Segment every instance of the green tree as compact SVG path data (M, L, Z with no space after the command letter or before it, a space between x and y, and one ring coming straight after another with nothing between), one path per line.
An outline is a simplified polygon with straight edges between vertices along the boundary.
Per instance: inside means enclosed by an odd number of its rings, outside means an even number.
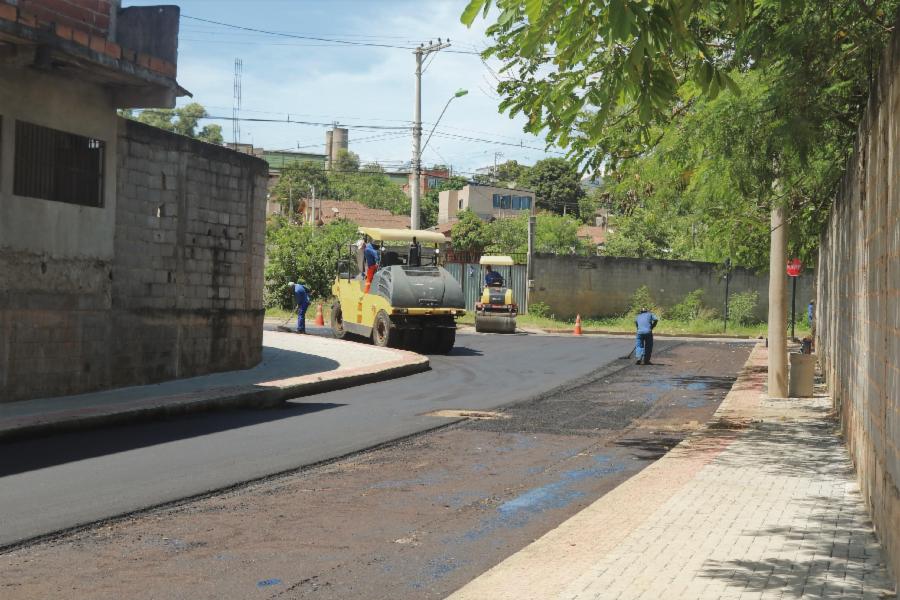
M277 199L285 215L292 206L295 212L300 209L302 199L312 198L312 189L314 187L318 198L329 197L328 183L322 164L309 161L302 161L293 163L281 170L278 181L270 193Z
M360 165L360 160L358 155L351 151L341 148L343 149L338 150L337 157L331 167L332 171L339 173L347 173L359 171Z
M293 304L293 295L286 285L291 281L303 283L310 291L314 299L326 299L330 297L340 251L356 238L357 225L343 220L338 220L321 227L292 225L282 218L271 223L267 231L267 260L265 270L265 303L267 307L291 308Z
M557 215L550 213L541 213L536 216L535 235L536 252L558 254L587 253L587 244L577 236L577 232L581 223L573 217ZM528 214L522 214L512 218L495 220L487 225L485 238L487 242L487 250L501 254L527 254L527 244Z
M200 103L190 103L185 106L173 109L147 109L142 111L135 117L132 110L121 114L127 118L132 118L140 122L176 133L211 143L222 144L223 139L221 126L214 124L205 125L198 132L199 120L208 116L206 109Z
M457 214L458 218L457 222L453 224L451 231L451 236L454 249L465 251L479 252L488 244L487 230L487 225L475 213L468 209L465 209Z
M792 251L813 257L819 225L825 217L852 147L873 76L900 1L848 2L841 0L734 0L678 1L612 0L600 3L577 0L470 0L462 19L470 24L480 11L496 4L500 15L487 31L494 41L487 53L504 61L500 110L528 117L527 131L546 134L547 142L566 147L583 168L605 168L618 183L614 203L626 216L637 207L664 212L673 222L691 215L708 215L691 232L692 251L713 255L731 237L738 247L725 249L748 257L742 264L765 265L765 235L760 236L772 204L786 205L791 219ZM690 229L680 225L671 244L674 254L687 247L684 232Z
M559 214L568 213L577 214L580 200L584 197L585 193L581 186L576 166L567 160L560 158L547 158L539 161L527 171L523 178L525 187L536 194L536 206Z
M341 200L354 200L368 207L387 210L394 214L409 214L410 208L410 199L406 196L398 185L381 173L358 172L340 172L332 171L327 173L327 188L332 199Z
M527 244L528 214L522 214L511 218L497 219L488 224L487 237L490 241L489 250L498 254L527 254Z
M535 235L536 251L560 254L587 254L588 244L577 237L577 231L582 222L570 215L563 216L550 213L543 213L536 216Z

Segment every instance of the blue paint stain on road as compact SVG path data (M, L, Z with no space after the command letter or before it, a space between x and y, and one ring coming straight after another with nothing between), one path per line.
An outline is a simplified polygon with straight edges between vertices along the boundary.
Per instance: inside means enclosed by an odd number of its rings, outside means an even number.
M281 584L282 583L281 579L273 578L271 579L265 579L260 581L256 584L258 588L263 588Z
M694 382L690 383L686 386L688 390L697 391L708 389L709 384L704 382Z
M549 510L562 509L586 494L574 488L577 483L588 479L605 477L624 470L626 466L611 463L609 456L599 455L594 457L595 466L566 471L560 474L559 480L529 490L497 507L495 515L484 520L476 527L465 533L458 540L447 540L448 544L478 541L498 530L524 527L535 516Z

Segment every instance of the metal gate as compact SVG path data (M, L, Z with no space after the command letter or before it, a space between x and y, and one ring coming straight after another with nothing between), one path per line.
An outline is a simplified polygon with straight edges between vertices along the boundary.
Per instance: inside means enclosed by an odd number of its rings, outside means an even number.
M448 263L443 266L461 283L467 310L474 310L475 304L481 296L484 286L482 267L477 263ZM507 286L512 288L515 300L518 305L520 314L527 313L526 284L526 265L515 265L511 266L499 266L495 268L503 277Z

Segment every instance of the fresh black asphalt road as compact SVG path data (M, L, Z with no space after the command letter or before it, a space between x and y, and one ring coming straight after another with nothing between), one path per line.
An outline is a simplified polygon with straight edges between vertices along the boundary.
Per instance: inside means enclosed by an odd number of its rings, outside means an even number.
M488 409L531 397L582 376L627 354L633 342L630 338L567 337L528 335L460 335L452 355L431 357L432 371L393 380L297 399L278 409L204 413L171 420L91 430L0 444L0 546L206 492L350 453L447 423L447 419L424 415L438 409ZM673 343L658 339L660 350Z

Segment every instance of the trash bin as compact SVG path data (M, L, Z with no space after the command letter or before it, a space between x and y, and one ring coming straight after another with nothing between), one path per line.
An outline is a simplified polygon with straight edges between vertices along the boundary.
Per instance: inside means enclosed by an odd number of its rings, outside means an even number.
M809 397L813 396L816 355L812 354L790 353L789 397Z

